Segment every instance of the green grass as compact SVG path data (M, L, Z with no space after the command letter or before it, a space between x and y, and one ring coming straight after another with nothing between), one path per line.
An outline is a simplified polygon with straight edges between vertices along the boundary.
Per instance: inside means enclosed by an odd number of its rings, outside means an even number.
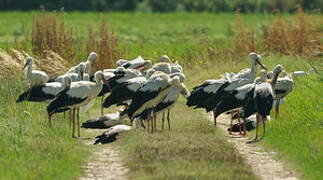
M202 111L193 111L185 105L186 101L182 98L171 112L171 132L167 128L161 132L161 115L158 117L157 126L158 131L152 134L141 130L133 131L119 137L119 142L121 149L121 153L126 160L127 164L131 171L129 175L131 179L257 179L251 170L251 168L242 158L239 154L225 139L222 132L218 129L213 127L212 121L211 123Z
M0 113L0 179L74 179L81 174L81 165L85 163L89 156L90 149L77 140L73 139L68 129L67 122L62 116L57 116L53 122L53 127L49 129L47 122L46 109L44 104L41 104L29 102L16 104L15 102L16 96L24 90L21 82L17 81L17 78L9 77L7 79L1 78L0 92L0 103L1 101ZM31 116L26 113L29 112Z
M268 132L264 140L264 144L268 147L276 149L280 152L282 157L288 161L293 162L293 167L296 167L301 173L302 171L305 179L322 179L323 175L322 169L323 165L323 141L322 143L323 135L323 96L322 89L323 87L322 78L317 75L312 75L307 77L301 77L295 80L295 87L292 93L287 98L285 103L280 108L280 119L271 121L268 127Z
M230 145L226 143L221 132L213 127L203 115L203 111L188 109L185 105L185 100L181 98L171 114L172 131L159 132L151 134L138 130L120 136L119 146L127 164L131 170L129 176L133 179L256 179L250 168ZM80 167L88 158L88 154L98 148L90 149L79 141L71 138L66 121L59 115L53 122L53 128L48 128L44 104L32 103L15 104L15 100L25 87L16 77L2 77L0 86L0 179L76 179L81 173ZM234 24L235 16L231 14L185 13L148 14L142 13L104 13L121 43L121 47L129 48L124 57L133 58L139 55L154 60L166 53L172 58L180 61L184 66L184 72L187 78L186 83L189 88L202 83L204 79L217 78L224 72L237 72L244 67L250 67L246 56L239 61L232 61L226 57L202 63L197 66L188 63L194 61L202 61L203 51L207 45L203 40L208 39L210 45L220 48L231 46L227 42L232 36L229 29ZM287 98L286 103L281 106L281 115L279 121L274 120L269 124L266 136L262 142L265 146L279 151L279 157L288 162L302 174L305 179L321 179L323 166L322 159L322 123L322 78L318 75L295 79L295 89ZM9 46L12 47L14 35L21 39L30 33L32 14L28 12L0 12L0 27L0 47L6 46L4 42L8 40ZM282 64L287 71L307 70L311 67L309 63L322 72L322 63L319 58L310 61L301 57L272 55L264 57L262 61L270 70L278 63ZM66 15L66 23L75 28L77 41L87 36L87 22L93 22L94 27L98 28L100 13L88 12L89 13L71 12ZM240 15L247 27L251 27L258 31L262 31L263 26L273 19L272 15L255 15ZM91 115L97 115L98 103L91 111ZM30 118L24 111L30 112ZM85 132L85 136L91 136Z

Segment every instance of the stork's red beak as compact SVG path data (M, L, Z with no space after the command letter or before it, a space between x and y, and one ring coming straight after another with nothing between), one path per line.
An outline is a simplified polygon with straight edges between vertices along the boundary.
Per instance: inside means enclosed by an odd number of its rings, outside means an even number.
M29 62L26 62L23 68L24 69L27 67L28 63Z
M137 69L137 70L145 66L143 65L145 64L141 64L141 65L135 67L132 69Z
M262 68L266 70L268 69L260 62L258 58L256 58L256 66L258 63L261 67Z

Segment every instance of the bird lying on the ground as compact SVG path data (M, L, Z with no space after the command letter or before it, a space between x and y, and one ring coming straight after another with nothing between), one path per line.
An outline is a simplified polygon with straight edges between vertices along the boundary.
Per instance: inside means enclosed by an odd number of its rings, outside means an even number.
M95 145L99 143L103 144L106 143L110 143L116 140L116 136L120 135L118 134L130 130L134 128L132 126L122 125L116 125L110 128L101 135L97 136L95 141L94 144Z
M118 115L120 115L118 111L117 113L113 113L107 114L104 115L94 119L90 119L83 123L81 127L83 128L100 129L104 129L109 128L116 125L121 124L124 122L121 116Z

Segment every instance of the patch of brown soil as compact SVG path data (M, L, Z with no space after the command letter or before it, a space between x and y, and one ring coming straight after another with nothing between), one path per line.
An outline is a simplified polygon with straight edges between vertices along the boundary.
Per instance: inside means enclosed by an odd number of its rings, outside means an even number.
M250 137L242 137L239 135L227 135L227 140L233 145L252 167L254 173L259 177L264 180L298 180L298 174L293 170L287 169L284 165L284 163L276 158L275 157L276 152L271 151L271 152L266 151L259 143L247 143L250 141ZM227 132L229 126L230 120L230 115L222 115L217 118L219 128ZM213 118L212 114L208 114L209 118L213 123Z

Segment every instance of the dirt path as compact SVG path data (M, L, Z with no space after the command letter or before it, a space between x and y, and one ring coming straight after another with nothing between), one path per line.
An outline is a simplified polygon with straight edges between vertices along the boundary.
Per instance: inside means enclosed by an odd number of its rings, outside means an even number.
M285 168L283 163L275 158L275 154L278 152L266 152L263 147L259 144L255 143L247 143L251 137L247 138L242 137L238 135L227 135L228 142L232 143L234 146L252 167L255 174L259 177L264 180L281 180L279 179L288 180L299 180L297 173L295 171ZM223 130L227 132L229 126L230 120L230 116L226 115L221 115L217 120L219 127ZM212 114L208 114L209 118L213 123L213 118Z
M94 154L94 159L90 162L86 163L82 168L83 172L83 176L78 179L83 180L126 180L127 178L126 174L128 173L129 169L123 165L122 159L119 155L119 151L114 147L112 142L112 144L108 144L100 145L101 147L96 148ZM90 146L93 146L93 139L87 139L89 140L84 140L84 144L85 143ZM99 134L103 132L103 131L94 130L90 130L97 132L94 134Z

